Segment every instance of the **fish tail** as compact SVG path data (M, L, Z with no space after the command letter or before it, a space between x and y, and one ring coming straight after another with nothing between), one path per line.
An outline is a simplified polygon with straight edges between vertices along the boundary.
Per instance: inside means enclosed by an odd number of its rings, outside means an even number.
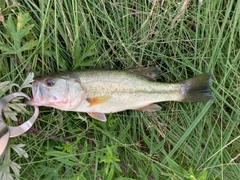
M181 101L184 102L204 102L208 101L212 99L212 93L210 89L212 83L211 81L211 77L212 75L208 73L204 73L206 74L199 75L197 76L184 81L181 81L180 84L182 97L183 97Z

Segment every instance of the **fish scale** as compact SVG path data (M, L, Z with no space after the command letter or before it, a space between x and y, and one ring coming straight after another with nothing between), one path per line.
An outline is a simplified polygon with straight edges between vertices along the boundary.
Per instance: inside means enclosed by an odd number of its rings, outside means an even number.
M79 70L61 73L47 75L42 77L36 78L33 84L33 99L28 102L29 104L37 106L46 106L68 111L85 112L94 118L102 121L106 121L105 113L112 113L130 109L134 109L151 112L160 110L160 106L154 103L165 101L194 102L204 102L208 101L213 97L210 89L211 83L211 75L207 73L192 78L187 80L175 83L165 83L157 82L153 80L157 75L156 72L159 72L159 68L150 67L144 69L141 74L141 69L121 70L101 70L97 69L87 70Z

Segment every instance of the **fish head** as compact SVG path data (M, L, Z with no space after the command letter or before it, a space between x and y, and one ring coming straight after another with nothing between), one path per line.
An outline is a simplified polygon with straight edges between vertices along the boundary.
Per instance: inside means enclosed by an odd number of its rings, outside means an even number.
M44 106L57 108L63 110L69 110L73 109L78 106L86 95L86 91L85 89L81 84L80 80L76 78L68 77L64 76L56 77L46 76L44 77L40 77L35 79L32 85L32 90L33 98L29 101L28 102L29 105L38 106Z

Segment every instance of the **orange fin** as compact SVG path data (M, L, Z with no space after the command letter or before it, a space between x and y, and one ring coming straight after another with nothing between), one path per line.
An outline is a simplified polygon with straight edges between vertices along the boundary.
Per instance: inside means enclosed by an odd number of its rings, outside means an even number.
M87 101L91 104L89 105L90 107L98 104L102 104L111 98L108 96L101 96L99 97L87 98Z
M102 121L102 122L106 122L107 120L107 119L104 113L92 112L87 112L88 115L95 119Z
M136 110L140 110L144 112L152 112L161 110L161 107L159 105L155 104L150 104L148 105L140 108L134 109Z

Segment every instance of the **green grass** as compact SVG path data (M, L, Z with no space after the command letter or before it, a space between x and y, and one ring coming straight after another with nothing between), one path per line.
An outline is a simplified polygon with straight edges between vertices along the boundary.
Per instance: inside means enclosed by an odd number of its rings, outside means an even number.
M104 123L91 119L88 115L83 113L65 112L50 108L40 108L40 115L32 130L24 135L10 140L10 144L25 144L24 150L28 153L29 158L19 157L15 152L11 151L11 160L21 166L19 179L23 180L28 179L137 179L219 179L225 180L240 179L240 124L240 29L240 1L231 0L227 1L191 1L187 4L184 13L180 14L184 1L166 1L122 0L117 1L77 0L29 1L25 0L19 0L19 6L8 0L9 6L2 0L0 19L4 16L4 23L0 22L0 82L9 81L20 85L31 71L38 75L75 69L104 68L124 69L139 66L161 66L162 72L159 77L159 81L174 82L185 79L204 72L213 72L213 100L207 103L193 103L195 104L168 102L160 103L162 110L151 115L135 111L127 111L108 115L108 121ZM22 38L16 29L17 25L23 34ZM24 121L27 117L19 116L19 121ZM31 90L27 88L24 92L31 94ZM1 171L6 164L0 166Z

